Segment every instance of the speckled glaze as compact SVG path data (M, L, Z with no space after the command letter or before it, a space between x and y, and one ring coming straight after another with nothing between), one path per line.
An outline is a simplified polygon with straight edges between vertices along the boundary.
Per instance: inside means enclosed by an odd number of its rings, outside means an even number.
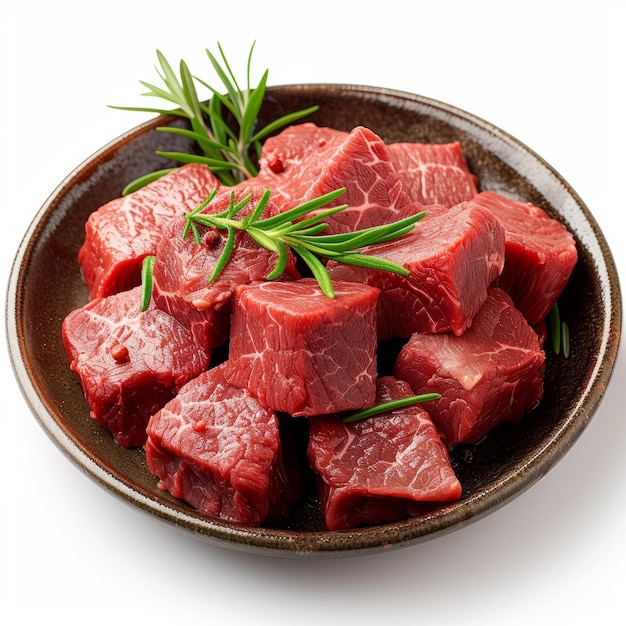
M459 140L473 172L480 178L481 190L495 190L541 206L570 229L578 243L579 261L560 304L570 326L573 355L569 360L548 354L545 396L540 407L515 426L503 424L476 446L459 446L453 453L453 464L464 489L461 500L416 518L344 532L325 532L313 489L281 526L241 527L204 517L157 488L155 478L148 472L142 451L123 449L90 418L81 388L69 368L60 332L63 317L87 301L87 291L81 277L76 255L84 237L84 223L91 212L120 194L126 183L147 172L169 165L154 154L156 149L185 150L184 138L155 132L156 126L175 121L164 117L138 127L108 144L69 175L52 194L33 220L18 251L8 287L6 316L8 345L17 380L34 415L55 444L88 475L112 493L172 526L208 543L268 555L297 557L354 555L410 545L448 533L485 516L529 488L563 457L585 428L600 403L614 367L621 331L621 298L617 274L609 248L593 216L572 188L540 157L506 133L483 120L444 103L411 94L372 87L321 84L271 87L261 117L268 118L318 103L321 108L310 121L346 130L360 124L371 128L386 141L448 142Z

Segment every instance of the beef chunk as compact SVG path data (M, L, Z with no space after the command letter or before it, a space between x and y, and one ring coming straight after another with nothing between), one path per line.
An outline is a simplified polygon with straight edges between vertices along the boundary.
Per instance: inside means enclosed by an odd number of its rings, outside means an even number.
M545 318L565 287L577 260L577 252L574 238L560 222L552 218L542 209L529 203L518 202L495 192L482 192L475 197L473 201L491 210L505 228L505 263L498 285L507 291L517 306L531 324L537 324Z
M225 375L232 384L246 388L266 406L296 416L306 416L365 407L373 403L375 396L376 362L376 309L378 290L368 286L338 281L334 282L335 298L325 296L314 279L306 278L288 283L267 282L236 288L233 306L230 354Z
M445 144L405 143L394 143L387 146L391 161L409 197L415 202L425 205L437 204L450 207L472 199L477 193L477 178L470 172L459 141Z
M343 423L336 414L311 418L308 453L311 464L317 474L320 497L326 525L331 530L345 529L362 525L391 521L419 514L435 502L457 500L461 494L461 486L453 471L448 454L430 417L418 404L352 423ZM377 404L413 395L408 383L384 376L377 381Z
M325 220L329 225L327 232L347 232L391 222L418 212L420 208L410 201L390 161L387 148L381 138L372 131L363 127L357 127L348 133L343 131L318 127L310 123L290 126L277 136L266 141L260 161L261 167L260 180L290 197L294 206L346 186L346 192L327 207L345 204L349 207Z
M461 337L453 334L414 334L399 353L393 375L408 382L416 394L436 392L442 395L441 399L424 404L440 432L445 443L449 445L478 442L494 427L502 421L518 422L524 414L538 404L543 394L543 379L545 356L536 333L517 309L506 292L498 288L491 288L486 302L476 315L470 328Z
M289 177L304 178L298 184L303 185L311 184L303 164L328 150L335 150L348 139L350 133L335 128L318 126L313 123L303 123L289 126L278 134L267 139L263 145L259 163L259 174L262 179L266 176L271 179L272 175L285 174Z
M77 375L83 388L93 418L110 431L118 442L126 447L143 445L146 439L146 425L150 416L164 405L184 383L206 369L210 357L194 343L189 332L173 318L151 305L145 313L140 310L140 286L130 290L93 300L82 308L71 312L63 322L62 333L71 368Z
M141 262L145 256L154 254L164 226L175 216L192 210L204 200L214 188L219 187L220 183L205 165L188 164L126 196L114 199L91 214L85 226L85 239L78 256L84 278L89 288L90 298L101 297L140 285Z
M378 325L378 334L380 341L395 337L408 337L415 332L446 332L451 330L459 335L469 327L474 316L486 299L488 287L501 272L504 262L504 236L502 227L490 212L477 204L466 202L449 209L441 206L425 207L426 216L416 224L415 229L403 238L365 248L365 253L384 258L404 266L411 273L406 277L389 272L344 265L331 261L327 267L333 280L351 280L375 286L381 290Z
M265 520L284 516L289 506L299 497L302 484L301 478L294 468L284 462L278 419L274 412L264 407L243 389L234 387L224 379L224 364L202 374L185 385L176 396L151 418L147 428L146 459L150 470L159 480L159 487L186 501L202 513L235 523L256 526Z

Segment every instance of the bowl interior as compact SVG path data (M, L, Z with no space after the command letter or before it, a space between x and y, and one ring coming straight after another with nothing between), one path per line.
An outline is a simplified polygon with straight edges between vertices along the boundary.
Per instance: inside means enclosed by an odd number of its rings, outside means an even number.
M278 526L247 528L207 519L156 487L156 481L146 467L142 451L123 449L91 419L79 383L69 368L60 330L65 315L87 302L87 294L76 256L84 236L84 224L90 212L119 195L126 183L147 172L171 165L155 154L156 149L188 150L185 138L154 132L157 125L176 122L167 117L139 126L102 149L65 179L38 213L21 243L9 284L7 312L8 341L16 376L31 410L55 443L84 471L116 495L196 537L230 547L279 555L345 555L410 544L448 532L493 510L528 488L557 462L578 437L597 408L610 377L616 356L621 328L621 302L617 275L608 246L589 210L564 180L538 156L506 133L476 117L448 105L419 96L375 88L344 85L301 85L270 88L261 117L267 119L317 103L321 107L310 121L346 130L358 125L370 127L387 142L406 141L440 143L460 141L472 172L478 176L481 190L495 190L539 206L564 223L576 238L580 258L559 306L570 327L572 351L569 359L548 352L544 399L539 407L515 426L503 424L477 445L456 447L452 453L453 465L463 486L462 500L409 520L343 532L326 532L312 487L291 516Z

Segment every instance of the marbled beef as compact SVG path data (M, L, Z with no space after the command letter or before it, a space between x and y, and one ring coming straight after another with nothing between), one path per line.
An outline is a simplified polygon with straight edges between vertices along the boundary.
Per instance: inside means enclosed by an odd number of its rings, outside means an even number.
M84 278L89 289L90 298L106 296L139 285L142 259L146 256L154 254L164 226L175 216L193 209L203 201L213 189L221 184L205 165L189 164L181 167L129 195L112 200L91 214L85 225L85 239L78 256Z
M299 497L302 483L296 467L285 464L277 416L274 412L264 407L245 390L230 385L223 376L224 366L220 365L207 371L185 385L173 399L151 418L147 428L146 458L149 469L159 480L159 487L186 501L202 513L235 523L256 526L266 519L277 518L285 514L289 505Z
M266 141L260 160L260 180L291 198L293 206L344 187L347 192L326 206L348 205L347 209L324 220L329 224L327 233L346 232L391 222L420 211L421 207L412 202L404 191L400 180L391 163L383 140L370 129L358 126L349 132L339 131L306 123L289 127L278 135Z
M477 179L470 171L459 142L442 144L410 143L409 142L388 144L389 157L409 197L415 202L425 205L439 204L448 207L470 200L477 194Z
M308 447L308 456L317 476L320 497L326 525L331 530L345 529L367 524L387 522L418 514L436 502L457 500L461 494L461 486L453 471L448 454L430 417L418 404L352 423L345 423L336 415L314 417L310 419L310 435ZM377 380L377 404L414 395L407 383L388 376Z
M180 323L152 305L145 312L141 312L141 288L137 287L105 298L98 298L69 314L62 323L62 334L71 368L78 376L90 409L91 416L113 434L116 440L125 447L143 445L146 439L146 425L150 416L165 404L183 384L206 369L209 361L209 355L194 343L190 334Z
M537 335L514 305L507 293L499 288L491 288L486 302L476 315L470 328L459 337L451 333L439 334L415 333L399 353L393 373L397 378L407 381L416 394L436 392L442 395L441 399L423 404L440 432L445 443L449 445L478 442L495 426L505 420L515 423L538 404L543 394L543 379L545 356Z
M311 180L307 181L305 171L302 167L303 163L327 150L335 150L349 138L349 132L329 127L319 126L313 123L302 123L288 127L278 134L267 139L263 145L259 163L259 174L261 179L267 175L270 180L272 175L285 174L290 177L304 180L298 181L300 185L310 184Z
M493 212L503 226L505 234L505 263L498 285L507 291L517 306L531 324L537 324L545 318L565 287L577 261L577 251L574 237L560 222L552 218L541 208L531 204L517 201L495 192L483 192L474 197L473 201Z
M504 262L504 234L501 225L489 211L474 203L466 202L451 208L432 206L425 208L426 216L419 221L412 232L400 239L368 247L363 252L398 263L411 271L407 277L389 272L345 265L330 261L326 267L333 280L350 280L375 286L382 291L379 302L378 333L380 341L395 337L408 337L415 332L446 332L451 330L457 334L463 333L470 325L473 317L485 301L488 287L501 272Z
M378 290L369 286L337 281L333 283L335 297L331 299L323 293L315 279L305 278L287 283L265 282L236 288L233 309L229 359L226 365L226 377L234 385L246 388L267 407L296 416L306 416L362 408L372 404L375 397L376 359L376 311Z

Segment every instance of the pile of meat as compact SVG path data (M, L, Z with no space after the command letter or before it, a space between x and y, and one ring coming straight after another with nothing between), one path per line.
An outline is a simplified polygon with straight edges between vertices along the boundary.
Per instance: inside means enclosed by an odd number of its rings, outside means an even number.
M291 127L264 143L258 178L225 188L204 165L188 164L130 195L109 202L90 216L79 260L90 295L90 303L68 315L61 328L71 367L80 380L92 416L123 446L144 447L148 466L160 487L206 514L233 523L253 526L284 517L301 496L304 484L313 477L327 529L336 530L406 518L463 496L448 455L456 444L478 442L501 421L517 422L540 402L543 392L545 319L565 286L577 260L575 241L563 225L538 207L480 188L458 144L386 143L364 126L347 132L305 123ZM409 235L362 251L402 264L409 276L327 262L336 297L329 299L293 257L279 280L265 281L277 258L240 231L230 262L215 282L207 282L225 244L225 232L200 226L201 242L182 237L185 216L217 188L217 195L206 211L224 210L233 193L238 200L251 193L250 211L266 189L273 191L266 212L273 215L343 186L347 191L334 202L349 206L328 219L328 232L345 232L386 223L424 210L426 214ZM434 391L442 397L353 422L343 421L350 412L393 400ZM155 255L152 299L147 310L141 311L140 267L145 256ZM401 345L388 371L381 371L381 356L390 342ZM290 424L305 424L306 440L290 437Z

